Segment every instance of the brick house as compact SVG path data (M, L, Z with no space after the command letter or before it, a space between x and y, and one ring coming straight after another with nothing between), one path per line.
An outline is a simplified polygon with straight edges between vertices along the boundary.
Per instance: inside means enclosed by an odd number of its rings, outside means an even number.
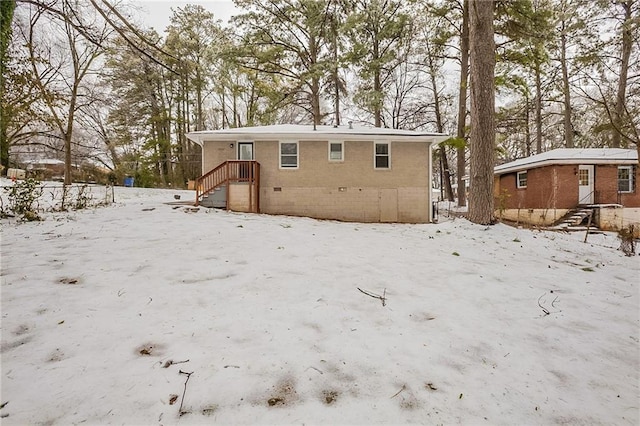
M238 211L304 216L325 219L366 222L396 222L419 223L431 222L432 216L431 174L432 145L449 137L442 134L378 128L343 126L275 125L187 133L187 137L202 147L202 176L195 181L196 203Z
M638 152L634 149L598 148L572 149L557 149L497 166L494 170L494 192L497 215L505 219L537 225L551 225L579 207L588 207L597 211L595 217L602 228L618 229L629 224L637 224L640 229L640 192L637 187L638 177Z
M26 161L26 169L31 176L40 179L63 179L64 175L65 165L64 161L56 159L46 158L48 159L42 159Z

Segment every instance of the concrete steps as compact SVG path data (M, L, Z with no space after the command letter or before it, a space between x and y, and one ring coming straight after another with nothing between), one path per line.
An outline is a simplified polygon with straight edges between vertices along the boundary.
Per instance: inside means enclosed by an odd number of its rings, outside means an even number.
M211 208L226 208L226 196L227 186L223 185L215 188L214 191L203 196L199 203L200 206Z
M591 208L578 208L571 211L555 225L549 228L553 230L561 230L569 232L592 230L597 233L598 229L593 222L589 223L589 217L594 214L594 210Z

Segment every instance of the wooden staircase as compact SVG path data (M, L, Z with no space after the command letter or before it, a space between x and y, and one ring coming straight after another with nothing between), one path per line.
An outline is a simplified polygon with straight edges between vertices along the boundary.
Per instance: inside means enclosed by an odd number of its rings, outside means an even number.
M230 208L230 196L232 192L231 187L235 185L242 185L247 187L248 197L240 210L259 213L260 209L259 197L260 181L260 165L257 161L237 160L228 160L195 180L196 195L195 206L201 205L207 207Z

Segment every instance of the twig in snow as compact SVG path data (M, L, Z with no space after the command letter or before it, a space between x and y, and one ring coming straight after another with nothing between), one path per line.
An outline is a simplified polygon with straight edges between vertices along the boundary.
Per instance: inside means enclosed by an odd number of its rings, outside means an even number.
M358 290L364 294L370 297L379 299L382 301L382 305L383 307L386 306L386 288L385 288L382 296L381 296L377 294L366 291L363 290L357 287Z
M540 300L546 293L545 293L539 297L538 300L538 305L546 315L549 315L550 313L546 308L541 305Z
M164 365L161 367L166 368L167 368L172 365L185 363L188 362L189 362L189 360L179 361L167 360Z
M555 305L555 304L558 300L558 296L555 296L555 297L551 303L551 306L557 311L552 312L548 309L543 306L540 301L546 293L545 293L538 298L538 306L541 308L545 315L549 315L552 313L557 313L562 311L558 309L557 309ZM553 291L550 292L553 293Z
M389 398L391 399L395 397L400 394L400 393L406 389L406 384L404 384L400 390L395 394L391 397Z
M307 370L310 369L312 369L320 373L321 374L323 374L323 372L317 368L312 366L311 366L307 368Z
M183 374L188 376L185 382L184 387L183 393L180 406L179 409L179 415L181 416L186 413L182 411L184 399L186 392L187 384L190 378L191 374L193 374L193 372L185 372L181 370L179 370L179 374Z

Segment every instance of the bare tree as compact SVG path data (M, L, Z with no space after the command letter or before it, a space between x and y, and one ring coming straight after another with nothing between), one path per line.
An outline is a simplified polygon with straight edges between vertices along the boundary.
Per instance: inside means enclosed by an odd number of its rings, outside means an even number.
M26 43L31 70L31 77L52 118L60 138L64 141L65 163L64 184L69 185L72 181L72 143L74 136L74 126L76 114L86 101L88 90L83 84L93 69L96 60L103 52L101 46L109 36L112 30L103 23L98 23L92 10L84 9L74 0L58 0L45 5L29 4L28 21L21 29L21 35ZM91 32L93 40L89 41L75 29L80 26ZM53 14L49 11L55 6L58 13Z

